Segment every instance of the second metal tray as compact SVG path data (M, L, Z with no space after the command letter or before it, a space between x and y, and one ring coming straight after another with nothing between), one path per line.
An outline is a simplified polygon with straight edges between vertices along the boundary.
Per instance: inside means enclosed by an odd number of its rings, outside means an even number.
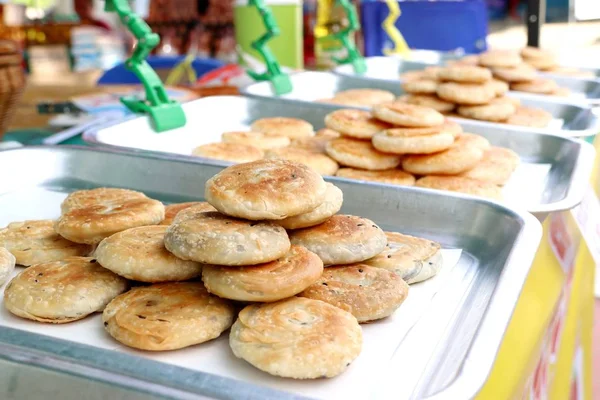
M415 50L411 50L407 56L397 56L410 64L419 64L422 66L443 65L450 61L459 60L467 55L460 51L452 52L445 52L430 50L417 49ZM559 58L559 63L561 66L577 68L583 71L590 72L594 77L587 78L569 77L572 79L587 79L600 80L600 68L595 68L588 65L579 65L566 56L565 58ZM551 73L543 73L545 75L566 77L563 75L555 75Z
M460 120L465 131L485 136L494 145L510 148L520 155L523 163L505 190L506 203L526 208L542 220L550 212L569 209L580 203L587 186L593 163L595 151L592 146L582 141L559 136L519 132L498 124L484 125L468 120ZM150 128L147 117L138 117L122 122L96 127L84 133L84 139L91 144L136 150L159 152L171 152L188 156L194 147L207 143L220 142L222 132L240 129L248 129L253 121L267 117L288 117L304 119L312 124L317 129L324 127L325 116L332 111L331 107L317 104L281 102L265 99L230 96L220 96L201 99L183 105L189 124L183 128L159 134L154 133Z
M390 81L351 76L345 76L324 72L302 72L290 75L294 89L291 93L278 97L269 82L262 82L249 85L241 90L242 94L253 97L266 98L276 98L282 101L292 101L298 103L313 103L318 100L331 98L338 92L350 89L367 88L387 90L399 96L403 94L399 81ZM502 126L508 130L524 132L540 132L553 133L573 137L583 137L597 134L600 130L600 117L594 113L592 109L584 105L563 103L551 100L547 100L539 96L518 96L524 106L541 108L549 112L555 118L550 128L532 128L478 121L473 122L487 127L495 125ZM452 118L458 121L463 118Z
M64 390L73 375L88 380L88 390L98 394L98 398L113 399L119 387L172 399L195 399L201 396L222 399L288 399L304 397L333 398L422 399L429 398L455 400L473 398L486 380L528 273L541 236L541 225L530 214L505 208L496 203L460 196L451 196L406 188L365 185L338 180L337 185L345 192L342 212L371 218L384 229L405 232L439 241L445 249L444 266L439 276L422 284L433 283L437 290L424 298L421 284L413 286L407 302L398 310L399 316L364 326L364 350L346 373L334 379L298 381L270 376L235 358L228 347L227 332L216 340L178 351L162 352L141 352L126 347L113 340L105 333L98 314L66 325L48 325L18 318L0 307L0 359L51 370ZM0 181L0 227L13 220L57 217L60 203L69 191L104 186L123 187L141 191L164 202L202 200L205 181L221 170L220 166L180 160L165 156L134 155L130 153L66 147L32 147L0 152L0 170L12 172ZM0 387L0 399L22 390L16 383ZM407 315L405 311L417 309L417 315ZM449 252L455 255L452 262L445 257ZM111 383L113 387L94 382Z
M365 59L367 66L367 70L365 74L359 75L355 72L351 65L342 65L335 68L332 72L344 76L360 77L385 81L390 83L396 84L401 83L400 74L408 71L421 70L431 65L427 63L403 59L399 57L370 57ZM571 90L571 95L566 97L549 96L515 91L510 92L512 96L523 97L538 98L544 100L551 101L575 103L594 106L600 105L600 80L576 78L549 74L544 74L557 82L559 86L567 88ZM443 62L437 65L444 65Z

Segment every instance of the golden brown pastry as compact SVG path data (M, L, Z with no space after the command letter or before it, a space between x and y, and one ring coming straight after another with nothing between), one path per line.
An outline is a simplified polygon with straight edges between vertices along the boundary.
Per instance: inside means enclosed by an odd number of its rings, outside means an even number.
M323 263L317 255L300 246L291 246L290 252L277 260L268 263L244 267L231 267L208 265L204 267L202 277L205 287L212 293L224 298L241 301L256 302L270 302L284 299L296 295L318 280L323 271Z
M34 265L24 270L11 280L7 286L4 295L4 305L8 311L20 317L40 322L55 323L67 323L81 319L92 313L99 312L115 297L128 289L127 281L101 266L95 259L80 257L68 257L61 261Z
M325 182L319 174L305 165L284 160L274 159L266 159L250 163L232 166L225 169L207 181L205 188L205 198L213 206L226 215L253 220L261 220L265 219L278 220L308 212L320 205L325 197L326 187Z
M243 359L259 369L273 375L297 379L310 379L334 377L342 373L358 356L362 347L362 331L355 317L343 310L321 301L295 297L274 303L250 305L243 309L231 329L229 340L230 346L235 356Z
M208 341L218 337L231 326L235 317L235 307L228 301L209 294L201 282L179 282L175 283L166 283L134 288L128 292L117 297L108 304L103 313L103 321L106 331L118 341L128 346L143 350L160 351L179 349Z

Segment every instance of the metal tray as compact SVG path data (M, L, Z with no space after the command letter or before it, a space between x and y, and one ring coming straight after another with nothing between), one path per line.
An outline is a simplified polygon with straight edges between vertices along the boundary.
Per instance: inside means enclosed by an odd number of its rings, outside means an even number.
M333 72L343 76L362 77L371 79L382 80L395 85L401 82L399 75L404 72L416 70L422 70L431 64L415 61L407 60L397 57L370 57L365 59L367 66L366 74L360 75L355 72L351 65L342 65L335 68ZM559 86L569 88L572 92L571 96L565 97L550 96L514 91L510 92L510 95L520 98L529 97L534 99L539 98L551 101L577 103L595 106L600 105L600 80L590 79L575 78L549 74L544 74L557 82ZM438 65L445 65L442 63Z
M412 50L407 56L396 56L408 62L422 65L420 66L443 65L450 61L459 60L467 55L460 51L448 52L429 50L416 49L418 50ZM600 68L594 68L589 66L581 65L567 58L559 58L559 64L566 67L572 67L591 72L596 78L589 78L600 80ZM564 75L556 75L549 73L544 73L544 75L555 76L560 76L564 77ZM581 79L583 78L569 77L573 79Z
M525 211L510 210L494 202L402 188L337 181L345 196L343 212L368 217L388 230L397 230L439 241L447 252L459 252L454 266L446 265L439 276L431 280L438 290L427 299L418 297L422 287L412 286L410 299L416 295L422 312L402 334L395 330L407 322L402 317L363 326L365 345L363 352L346 373L334 379L311 381L295 381L272 377L233 357L227 348L227 333L214 341L179 351L159 353L135 351L119 344L104 333L98 315L66 325L45 325L17 318L0 308L0 359L4 365L24 364L54 372L62 390L68 393L80 378L89 381L87 391L97 393L99 398L114 398L117 387L174 399L191 399L200 396L225 399L285 399L311 397L327 388L337 394L369 392L364 398L406 398L465 399L474 397L487 378L541 238L541 225ZM57 217L60 202L69 191L100 186L124 187L142 191L165 202L201 200L205 181L219 171L222 166L155 155L135 155L125 152L66 147L30 147L0 152L0 171L12 171L0 182L0 225L15 219ZM14 384L0 386L0 397L27 389L17 380ZM375 397L369 394L377 388L386 389ZM187 357L183 364L179 357Z
M241 89L241 93L249 97L266 98L277 98L282 103L286 101L292 101L296 103L313 103L317 100L331 98L338 92L349 89L368 88L387 90L399 96L404 93L400 86L399 81L389 81L362 77L338 75L325 72L303 72L290 75L294 89L291 93L277 97L269 81L252 84ZM536 132L553 133L573 137L583 137L595 135L600 131L600 116L594 113L592 109L583 105L562 103L539 96L527 96L517 95L524 106L537 107L545 110L552 114L554 118L549 128L531 128L479 121L472 121L485 127L496 126L501 126L508 130L523 132ZM457 121L466 120L462 118L451 118ZM332 108L342 108L338 105L331 105ZM354 107L366 109L366 107Z
M595 151L591 145L582 141L558 136L519 132L498 124L486 125L469 120L461 120L464 131L482 135L489 139L492 144L512 149L520 155L522 164L505 190L507 204L524 207L542 220L548 213L572 208L580 202L587 187L593 164ZM125 121L96 127L84 133L84 139L90 144L147 151L172 152L188 156L193 148L201 144L220 142L221 133L229 130L248 129L253 121L267 117L290 117L303 119L311 123L317 129L324 127L324 117L333 110L329 107L321 104L280 102L269 99L248 98L236 96L220 96L201 99L183 105L188 119L188 127L156 135L150 128L147 117L138 117Z

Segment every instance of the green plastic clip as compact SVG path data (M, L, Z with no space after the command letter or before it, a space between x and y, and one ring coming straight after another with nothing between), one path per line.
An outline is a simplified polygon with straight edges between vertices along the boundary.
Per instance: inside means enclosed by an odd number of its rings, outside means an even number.
M277 95L283 95L291 92L293 87L289 76L282 72L278 61L269 48L267 42L280 35L280 30L271 10L265 4L263 0L249 0L248 5L256 7L261 16L266 29L266 33L250 45L261 55L265 63L267 71L261 74L251 70L247 70L247 73L254 79L258 81L270 81Z
M149 54L160 43L160 37L152 31L145 21L132 11L127 0L106 0L105 10L109 12L116 12L122 22L138 40L138 42L132 55L125 63L126 67L134 73L141 81L145 89L146 101L131 97L121 97L121 102L132 111L136 113L145 113L149 115L155 130L159 132L182 127L186 124L186 116L180 104L175 101L169 99L163 83L155 72L146 61Z
M351 2L350 0L336 0L337 3L341 5L345 12L348 20L348 26L333 34L320 38L323 40L334 38L340 41L348 53L347 57L342 59L334 58L335 62L340 65L347 64L352 64L354 71L358 74L363 74L368 70L364 59L349 36L359 30L360 26L355 6Z

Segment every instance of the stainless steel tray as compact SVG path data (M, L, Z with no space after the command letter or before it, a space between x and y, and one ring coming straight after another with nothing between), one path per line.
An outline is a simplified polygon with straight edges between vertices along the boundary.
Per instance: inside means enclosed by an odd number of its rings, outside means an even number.
M370 57L365 59L367 66L366 74L360 75L355 72L351 65L342 65L335 68L332 72L344 76L361 77L385 81L391 84L398 85L401 81L399 75L404 72L416 70L422 70L432 64L416 61L407 60L397 57ZM562 87L569 88L572 92L571 96L565 97L550 96L514 91L509 93L517 98L529 97L534 99L539 98L550 101L585 104L595 106L600 104L600 80L576 78L547 74L543 75L548 75ZM444 65L443 61L438 65Z
M406 61L424 66L439 65L443 65L450 61L458 60L467 55L460 51L443 52L439 51L416 49L418 50L413 50L406 56L397 56ZM596 77L592 79L600 79L600 68L595 68L588 66L578 65L578 63L566 58L559 58L559 64L566 67L572 67L591 72ZM575 77L570 77L573 79L582 79ZM560 75L547 74L547 75L558 76Z
M338 75L325 72L303 72L290 75L294 89L291 93L277 97L269 81L252 84L242 89L241 93L247 96L261 98L277 98L282 103L286 101L292 101L296 103L313 103L317 100L331 98L338 92L349 89L368 88L388 90L399 96L403 94L399 81L389 81L362 77ZM479 121L473 122L486 127L495 126L501 126L508 130L523 132L536 132L553 133L573 137L583 137L597 134L600 130L600 116L594 113L592 109L583 105L562 103L539 96L526 96L518 95L523 105L541 108L553 114L554 120L549 128L542 129L516 126ZM457 121L465 120L462 118L452 118ZM330 105L334 108L341 108L341 106Z
M118 344L104 333L98 315L71 324L59 326L45 325L19 319L0 308L0 360L3 365L25 364L57 373L55 380L79 388L72 378L88 380L87 390L98 394L100 398L116 398L115 389L106 384L164 398L187 399L202 397L227 399L289 399L312 395L325 387L337 393L385 387L391 391L380 392L378 398L408 398L465 399L474 397L487 378L541 238L541 225L530 214L505 208L496 203L460 196L449 196L439 193L338 181L345 195L343 212L364 215L389 230L397 230L438 240L450 252L458 252L457 263L442 270L443 280L430 280L438 285L437 292L421 304L422 312L403 336L389 320L363 326L365 347L361 355L344 375L331 380L295 381L271 377L234 358L227 349L227 334L212 342L179 351L160 353L134 351ZM12 171L0 183L0 225L15 219L53 217L65 193L77 189L105 186L125 187L142 191L165 202L201 200L205 181L220 170L221 166L154 155L134 155L124 152L72 147L29 147L0 152L0 171ZM27 389L19 382L0 386L0 397ZM366 369L373 372L348 381L345 375ZM391 341L394 345L384 351L373 351L373 347ZM184 367L176 359L187 354L189 364ZM409 299L420 292L420 287L413 286ZM70 331L70 341L57 339L64 336ZM372 336L382 328L387 334ZM206 367L219 360L220 367Z
M507 204L524 207L542 220L548 213L572 208L580 202L587 187L593 164L595 151L592 146L582 141L558 136L519 132L498 124L487 125L468 120L460 120L465 131L485 136L495 145L510 148L520 155L523 163L505 190ZM238 129L248 129L252 122L261 118L282 116L307 120L317 129L324 127L324 118L332 110L329 106L307 103L278 102L271 99L248 98L236 96L220 96L201 99L183 105L188 119L188 126L174 131L157 134L150 130L147 117L138 117L122 122L118 122L96 127L84 133L84 139L91 144L113 147L158 152L168 151L188 156L193 147L206 143L219 142L222 132Z

